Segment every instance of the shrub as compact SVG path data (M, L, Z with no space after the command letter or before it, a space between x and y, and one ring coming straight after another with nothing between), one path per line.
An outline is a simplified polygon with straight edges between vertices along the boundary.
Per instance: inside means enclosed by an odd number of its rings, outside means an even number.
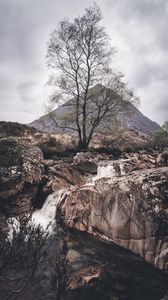
M48 140L44 142L40 142L38 145L38 146L43 152L45 158L49 158L51 156L63 151L64 149L64 148L61 142L54 137L50 136Z
M154 145L157 145L162 147L164 146L168 146L168 132L163 129L163 127L159 129L155 132L153 140Z
M20 164L20 163L22 159L22 149L20 145L18 143L17 139L13 137L10 137L6 138L1 138L0 141L0 165L3 166L12 166Z
M111 155L115 158L119 158L121 156L122 152L119 148L105 147L102 147L98 148L92 150L91 148L91 151L98 152L96 153Z
M39 264L39 262L44 253L47 235L46 236L40 226L35 227L30 224L30 218L26 216L27 217L14 218L10 219L8 223L10 230L10 234L6 235L1 228L0 233L0 293L3 299L14 299L17 295L22 293L33 278Z
M49 299L47 293L51 293L52 287L54 290L53 295L60 295L65 292L66 274L66 264L65 255L62 255L61 243L64 238L63 234L55 234L55 240L53 241L49 234L44 231L41 226L33 226L30 217L24 216L25 217L11 218L8 222L10 229L10 235L8 235L0 228L0 293L1 299L7 300L22 299L40 299L46 292L45 299ZM41 274L44 268L48 275L47 276L46 283L48 287L44 286L44 290L39 289L40 285L40 280L43 280L43 286L44 284L44 278ZM53 287L53 282L58 283ZM53 244L54 246L54 256L53 253ZM54 299L61 299L57 297Z
M61 145L60 141L55 138L56 137L50 136L47 142L48 146L53 147L58 147L58 149Z

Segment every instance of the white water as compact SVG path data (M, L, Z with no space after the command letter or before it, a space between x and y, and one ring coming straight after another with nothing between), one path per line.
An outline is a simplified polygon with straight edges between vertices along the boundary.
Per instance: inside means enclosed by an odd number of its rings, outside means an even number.
M52 233L55 226L55 222L56 210L58 205L64 198L69 193L68 191L64 189L65 190L60 190L49 195L46 200L42 208L33 212L32 217L32 224L36 226L39 225L46 231L50 233ZM117 175L117 173L114 167L114 162L110 161L112 162L103 162L98 166L98 170L97 175L93 177L89 180L88 185L93 185L97 179L99 179L105 177L112 177Z
M116 171L114 167L113 163L109 163L111 164L101 165L98 166L97 176L96 174L97 179L99 179L105 177L112 177L116 175Z
M98 179L105 177L121 176L126 175L125 168L124 168L126 163L127 163L131 160L127 159L121 159L123 160L113 161L103 161L99 163L98 168L97 175L95 176L97 180Z
M60 190L49 195L46 200L42 208L33 212L32 217L32 226L36 226L41 225L45 232L46 231L50 233L52 233L55 226L55 222L56 210L58 205L69 193L68 191L64 189L65 190ZM97 180L104 177L111 177L109 178L119 175L125 175L124 166L124 162L125 160L119 162L113 161L103 161L99 163L98 168L97 175L89 179L88 183L84 185L94 185L96 180ZM14 225L8 224L9 230L9 234L8 239L11 240L13 239L13 230L19 231L20 224L14 217L12 221ZM117 163L118 167L118 170L113 166Z
M10 217L12 218L9 218L7 222L8 228L8 233L7 240L11 242L12 242L13 238L14 232L17 233L19 233L20 229L20 224L18 219L14 217Z
M33 224L37 225L41 225L42 228L50 233L52 233L53 230L55 226L55 218L57 206L68 193L68 191L64 190L60 190L57 192L55 192L49 195L46 200L42 208L39 210L34 211L32 215L32 220Z
M33 212L31 220L29 221L27 225L30 226L36 226L40 225L44 231L50 234L52 233L55 226L55 219L57 206L64 198L69 192L66 190L60 190L57 192L55 192L49 195L46 200L42 208ZM12 242L14 234L15 231L16 235L20 230L20 223L18 219L13 217L14 218L9 218L7 223L8 225L8 234L7 239L11 242ZM25 241L27 237L25 235Z
M126 174L125 170L124 169L124 163L122 163L119 165L120 169L120 175L122 176Z
M115 176L122 176L126 174L125 170L124 169L124 164L130 160L126 159L122 159L124 160L116 161L101 161L98 166L97 175L96 175L88 180L87 184L85 184L85 186L90 185L94 185L96 180L107 177L111 178Z

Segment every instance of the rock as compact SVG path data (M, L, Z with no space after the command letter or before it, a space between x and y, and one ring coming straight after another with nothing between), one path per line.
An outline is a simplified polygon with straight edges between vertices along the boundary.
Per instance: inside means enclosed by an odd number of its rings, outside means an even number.
M33 203L35 199L37 192L38 186L42 178L44 172L43 163L43 155L40 149L36 147L30 146L24 146L18 143L17 139L13 138L4 138L0 140L0 201L0 212L7 217L14 216L31 212L33 209Z
M92 174L96 174L97 172L97 166L94 162L86 161L81 161L76 167L84 172L86 172Z
M64 188L67 188L71 186L72 185L77 185L75 186L81 185L84 181L84 173L76 168L76 167L70 164L63 161L59 161L50 167L48 169L47 175L49 179L48 186L47 184L48 187L51 186L51 190L54 191Z
M78 259L80 259L80 253L78 251L70 249L68 252L66 257L67 261L71 263L77 260Z
M73 163L76 167L84 172L90 173L92 174L96 174L97 172L97 165L94 160L94 159L90 153L88 152L79 152L79 154L78 152L74 158Z
M147 263L145 263L143 259L127 250L111 242L103 242L88 234L72 230L69 238L68 247L68 252L72 259L68 263L68 285L65 298L69 300L79 299L81 300L92 299L103 300L101 299L110 300L120 299L127 300L125 299L134 300L157 300L164 296L167 291L167 284L168 276Z
M51 159L47 159L47 161L45 158L44 162L44 166L47 168L52 167L50 166L54 166L55 162L55 161Z
M64 203L60 205L64 222L68 227L89 232L104 239L112 240L122 246L140 255L148 261L161 269L168 269L168 254L166 249L168 248L168 167L137 171L125 176L109 178L103 178L96 181L92 186L86 185L69 194Z
M90 152L79 152L74 156L73 163L76 164L77 164L81 162L81 161L88 160L92 160L93 158Z
M1 229L3 233L7 233L8 231L8 226L7 226L5 217L1 212L0 215L0 232L1 234Z

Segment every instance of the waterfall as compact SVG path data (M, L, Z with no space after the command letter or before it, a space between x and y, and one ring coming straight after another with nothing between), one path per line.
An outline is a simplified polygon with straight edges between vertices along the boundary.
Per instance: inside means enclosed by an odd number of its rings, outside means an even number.
M130 162L130 160L128 159L122 159L122 160L104 161L100 162L98 166L97 176L96 174L95 179L95 180L104 177L108 177L121 176L126 175L125 167L128 162Z
M112 177L116 175L116 171L114 167L114 164L112 163L107 164L107 162L104 166L103 164L98 166L97 176L96 174L97 179L99 179L103 177Z
M33 212L32 216L32 220L33 224L37 225L41 225L43 229L49 231L47 232L52 233L53 229L55 226L55 218L56 214L57 206L68 194L68 191L64 189L65 190L60 190L49 195L46 200L42 208Z
M122 159L122 160L104 161L99 162L97 171L97 175L89 179L85 185L85 186L90 185L94 185L96 180L106 177L110 177L110 178L118 176L122 176L126 175L125 168L126 163L130 161L129 159Z
M49 232L47 233L52 233L55 226L55 218L56 214L57 206L69 193L68 191L64 189L65 190L60 190L49 195L46 200L42 208L33 212L31 219L28 223L27 225L30 226L36 226L41 225L41 226L43 230ZM14 217L13 218L9 218L7 222L8 226L8 236L7 238L11 243L13 239L13 234L14 232L19 233L20 229L20 224L19 219L18 219ZM25 239L26 241L26 237L25 235Z
M126 173L124 169L124 163L123 162L119 165L120 169L120 174L121 176L126 175Z

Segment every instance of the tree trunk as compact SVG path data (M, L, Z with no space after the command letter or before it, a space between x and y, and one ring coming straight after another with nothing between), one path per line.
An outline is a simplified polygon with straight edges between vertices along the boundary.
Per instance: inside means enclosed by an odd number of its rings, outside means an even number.
M84 151L86 151L88 148L88 144L86 140L79 140L78 142L77 149L79 152Z

